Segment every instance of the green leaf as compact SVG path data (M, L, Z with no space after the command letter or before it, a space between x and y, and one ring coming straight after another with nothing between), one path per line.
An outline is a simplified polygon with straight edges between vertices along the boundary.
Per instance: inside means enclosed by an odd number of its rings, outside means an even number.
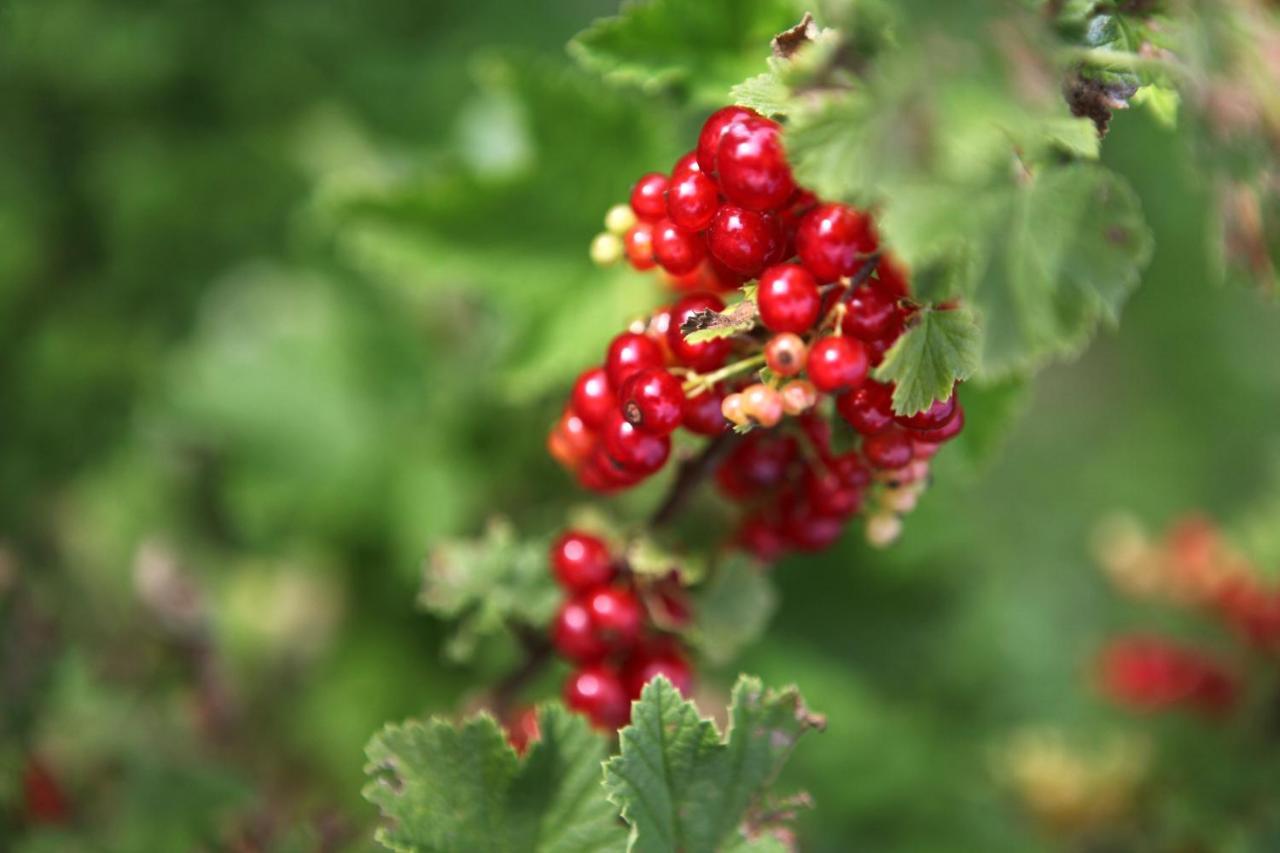
M881 221L889 241L912 268L924 268L941 263L961 272L953 281L950 296L961 296L976 314L983 334L978 377L993 381L1012 373L1033 369L1049 359L1076 355L1087 343L1100 321L1115 322L1151 253L1152 241L1135 195L1121 178L1094 164L1078 164L1050 168L977 192L970 188L927 186L902 187Z
M785 115L788 111L791 94L789 87L779 79L776 73L766 72L747 79L730 90L730 101L735 104L751 108L764 115L771 116Z
M724 104L730 88L763 69L773 36L797 23L804 10L793 0L655 0L625 3L619 15L599 20L569 43L570 53L582 64L612 82L635 85L649 92L680 89L696 102L711 107Z
M695 620L690 638L705 658L714 665L727 664L736 658L744 648L760 637L766 629L776 607L776 592L765 572L744 556L727 557L717 568L712 578L695 596Z
M583 716L570 714L556 704L539 709L539 737L522 760L516 756L495 719L483 713L456 724L438 718L387 726L366 746L368 783L362 791L366 799L378 806L390 824L378 830L376 839L390 849L407 853L470 851L553 853L588 853L623 850L624 837L615 812L600 788L600 766L607 753L606 738L590 729Z
M727 849L770 849L742 845L751 840L766 838L775 826L769 815L769 788L800 737L812 729L822 730L826 721L808 711L795 687L778 692L766 691L758 679L743 676L734 687L728 734L722 738L712 721L701 717L693 704L683 699L668 679L660 677L649 683L633 708L632 723L621 731L621 753L605 764L605 787L631 827L629 851L676 851L704 853Z
M981 334L971 312L962 308L943 310L925 308L920 311L910 328L895 342L874 374L878 381L896 383L892 400L894 411L901 415L911 415L929 408L935 401L949 398L956 382L969 378L977 368L981 343Z
M442 618L459 621L458 627L446 645L446 654L455 661L469 661L481 640L506 633L515 623L540 628L548 623L558 603L559 593L548 571L545 541L520 541L508 521L498 518L491 521L482 537L475 540L453 540L436 545L426 562L418 601L421 606Z

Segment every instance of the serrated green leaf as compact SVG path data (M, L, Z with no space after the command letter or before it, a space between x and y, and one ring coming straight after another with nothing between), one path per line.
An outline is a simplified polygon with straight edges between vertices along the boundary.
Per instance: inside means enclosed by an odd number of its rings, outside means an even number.
M600 786L600 766L607 753L606 738L590 729L584 718L551 704L539 712L540 739L531 745L524 759L517 758L496 721L487 714L476 715L458 725L438 718L387 726L366 746L368 783L363 790L365 798L379 807L389 824L378 830L377 840L389 849L411 853L470 851L498 853L591 853L623 850L624 834Z
M716 665L725 664L735 659L743 649L764 633L776 607L776 592L765 572L744 557L736 555L726 559L717 568L713 577L695 596L695 621L690 638L707 660Z
M981 343L981 333L974 320L972 313L962 308L946 310L925 308L919 312L913 323L888 351L874 375L878 381L896 383L892 400L894 411L900 415L911 415L929 408L934 402L950 396L956 382L970 378L978 366Z
M1077 355L1101 321L1116 322L1125 300L1137 285L1153 245L1135 195L1120 177L1094 164L1077 164L1050 168L979 191L969 188L929 186L901 187L882 219L885 234L911 267L943 264L963 269L965 275L953 282L955 291L976 314L982 333L982 354L977 376L991 381L1035 367L1049 359Z
M788 110L791 93L789 87L779 79L776 73L770 71L747 79L730 90L730 101L735 104L751 108L765 116L774 116L785 115Z
M724 104L731 87L762 70L769 55L772 36L796 24L804 10L793 0L653 0L625 3L619 15L599 20L571 41L568 50L581 64L614 82L638 86L646 91L683 90L695 102L710 106Z
M1176 126L1180 99L1178 92L1175 88L1154 84L1150 84L1140 87L1131 100L1132 104L1136 106L1145 106L1159 123L1167 127L1172 128Z
M633 708L631 724L620 732L621 752L606 764L605 787L631 827L629 850L641 853L678 850L688 853L706 853L726 849L744 849L737 845L765 835L772 825L766 820L768 790L799 738L808 731L825 727L822 719L809 713L795 687L778 692L766 691L758 679L742 676L734 688L728 733L723 739L712 722L701 717L693 704L683 699L673 685L662 676L649 683Z
M418 601L422 607L443 618L457 621L455 632L446 645L446 653L452 660L463 661L470 659L480 640L508 632L514 623L542 628L549 621L558 603L559 593L548 571L545 541L521 541L508 521L498 518L491 521L482 537L474 540L456 540L441 543L434 548L425 565Z

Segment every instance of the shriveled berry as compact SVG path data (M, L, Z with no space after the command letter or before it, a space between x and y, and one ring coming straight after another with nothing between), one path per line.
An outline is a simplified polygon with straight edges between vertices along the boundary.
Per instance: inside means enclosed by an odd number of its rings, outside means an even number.
M904 431L896 427L892 427L865 438L862 447L863 454L874 467L884 470L894 470L904 467L912 461L914 453L911 437Z
M667 201L667 209L670 220L680 227L690 232L702 232L709 226L719 206L719 196L715 181L698 171L687 171L682 176L674 176L668 190Z
M632 374L649 367L662 367L664 363L663 351L648 337L642 334L633 332L624 332L613 339L608 348L604 366L611 389L621 389L622 385Z
M772 214L748 210L737 206L726 204L718 209L708 231L708 245L713 256L731 270L747 278L754 278L770 263L776 261L785 250L785 243L778 218Z
M626 420L643 431L657 435L667 435L680 425L684 409L684 395L681 381L663 368L645 368L635 373L624 383L620 397L623 414Z
M665 464L670 452L670 440L668 436L659 436L644 432L626 421L620 412L614 412L606 422L601 434L604 448L610 457L629 472L643 476L647 476L657 471Z
M573 598L565 601L557 612L552 624L552 643L557 652L565 658L578 662L587 662L600 659L608 652L608 646L596 630L586 599Z
M895 421L892 406L893 385L867 380L861 387L854 391L839 396L836 401L837 412L856 430L863 435L872 435L889 427Z
M630 205L638 219L648 222L656 222L666 216L666 200L665 196L668 185L668 178L661 173L653 172L642 176L633 187L630 198Z
M855 389L865 381L869 367L866 351L861 342L852 338L831 336L820 339L811 347L807 364L808 375L817 389L826 393L834 393Z
M747 119L758 118L759 114L749 108L737 106L727 106L716 111L706 120L699 135L696 153L696 159L703 173L713 177L717 175L717 157L720 143L729 126Z
M651 223L645 222L639 222L627 231L624 237L624 249L627 258L632 267L638 271L645 271L653 268L657 262L654 255L653 238L653 227Z
M762 383L756 383L745 388L741 393L743 413L752 421L765 428L773 427L780 421L783 415L783 402L780 393L769 386Z
M837 204L823 204L808 212L800 221L796 237L796 249L804 265L819 282L830 282L842 277L853 275L864 262L864 256L875 250L876 242L867 217L853 208Z
M630 706L626 690L618 673L611 666L595 665L582 668L572 673L564 685L563 698L568 708L583 714L598 728L605 731L614 731L626 724L630 716Z
M615 573L607 545L600 538L581 531L571 530L565 532L552 543L550 551L550 561L556 577L562 586L573 592L583 592L605 585L611 581Z
M784 206L795 192L795 184L780 141L780 128L777 123L765 118L746 118L728 125L718 146L716 158L717 175L721 190L731 203L753 210L776 210Z
M613 392L611 384L603 367L595 367L584 371L576 380L571 396L572 411L579 416L588 429L598 431L609 414L617 409L617 400Z
M767 367L778 375L785 377L794 376L803 370L807 361L808 352L806 344L797 334L787 332L773 336L766 344L764 350Z
M818 319L822 306L822 299L813 276L801 266L796 264L779 264L768 268L761 274L757 291L757 301L761 322L771 331L777 333L800 333L808 331Z
M694 232L683 229L670 220L665 218L654 224L653 239L654 255L659 264L669 273L677 276L695 272L706 256L706 245L701 236Z
M723 364L732 347L732 342L724 337L698 343L689 343L680 329L692 315L701 311L722 311L725 303L713 294L691 294L682 298L673 306L671 326L668 337L669 349L680 363L698 372L714 370Z

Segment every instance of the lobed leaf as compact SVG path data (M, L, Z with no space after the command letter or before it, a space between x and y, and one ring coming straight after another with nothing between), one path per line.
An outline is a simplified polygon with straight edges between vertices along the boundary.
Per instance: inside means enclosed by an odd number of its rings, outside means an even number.
M895 342L874 374L878 381L896 383L892 401L894 411L901 415L911 415L929 408L934 402L950 397L955 383L970 378L978 366L981 343L981 333L970 311L963 308L944 310L926 308L921 310L911 326Z

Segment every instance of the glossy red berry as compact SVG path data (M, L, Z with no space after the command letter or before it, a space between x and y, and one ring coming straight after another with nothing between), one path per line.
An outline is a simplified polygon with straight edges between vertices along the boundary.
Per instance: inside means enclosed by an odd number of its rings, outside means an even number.
M753 109L737 106L727 106L716 111L705 122L699 136L696 152L696 158L702 172L712 177L717 175L717 156L721 140L730 126L740 121L761 117Z
M610 387L614 389L620 389L625 381L633 374L643 369L651 367L662 367L664 363L663 352L654 341L645 335L632 332L624 332L613 339L608 348L604 366Z
M623 415L627 421L642 430L657 435L667 435L679 426L683 417L685 398L681 381L663 368L647 368L633 374L624 385L620 396Z
M804 484L806 497L810 505L817 514L842 518L847 517L857 512L861 505L862 495L860 489L848 485L838 472L828 469L812 467L806 470Z
M610 554L604 541L595 536L579 531L571 530L565 532L552 543L550 551L550 561L556 577L560 584L572 592L585 592L607 584L613 579L615 573Z
M718 209L708 231L708 245L713 256L731 270L748 278L756 277L769 263L776 261L785 249L780 223L776 216L726 204Z
M697 160L697 152L695 150L688 152L680 158L673 167L671 177L671 184L684 177L691 172L701 173L701 167ZM668 188L670 192L670 183Z
M635 470L614 459L608 452L602 440L596 446L579 472L579 478L583 485L595 491L612 492L633 486L645 477L649 473Z
M638 641L644 622L644 611L636 595L624 587L606 587L590 593L585 601L596 636L611 649L617 650L631 648Z
M828 282L854 274L864 261L862 256L875 250L875 239L865 215L847 206L836 204L823 204L808 212L800 221L796 237L796 248L802 262L819 282Z
M912 432L913 439L919 442L924 442L936 444L941 444L954 438L963 430L965 419L963 407L957 402L953 413L948 421L938 428L930 430L917 430Z
M714 181L699 171L687 171L679 177L673 176L667 195L667 210L669 219L681 228L691 232L702 232L709 226L719 206L719 193Z
M644 686L658 676L665 676L686 698L690 695L693 681L691 668L674 644L659 644L656 648L640 650L627 661L622 673L625 688L632 699L639 698Z
M672 321L668 336L668 346L678 362L696 371L706 372L722 366L732 347L731 340L724 338L690 344L681 331L682 325L694 314L701 311L722 311L725 303L716 296L709 294L692 294L682 298L673 306Z
M895 422L892 406L893 385L867 380L861 387L854 391L839 396L836 401L837 412L856 430L864 435L872 435L885 429Z
M948 424L955 413L957 403L953 392L947 399L935 401L929 408L909 416L899 416L895 418L899 425L918 431L929 431L938 429Z
M713 436L721 434L729 427L721 411L724 396L722 392L713 389L685 398L682 424L687 430L700 435Z
M869 367L866 351L861 342L854 338L830 336L820 339L811 347L807 364L808 376L820 392L833 393L855 389L865 381Z
M757 292L757 303L761 320L765 327L775 333L802 333L808 331L818 319L823 304L815 279L802 266L795 264L779 264L768 268L760 276Z
M706 245L702 237L693 231L684 230L669 219L663 219L654 224L653 239L654 255L658 262L668 273L677 276L696 272L706 255Z
M748 118L730 124L724 132L717 150L717 177L722 191L730 202L747 209L764 211L780 209L789 201L795 192L795 183L784 155L777 123L764 118Z
M839 539L844 527L844 521L840 518L818 512L807 500L792 501L784 515L783 528L787 535L790 546L799 551L812 553L826 549Z
M552 644L560 655L570 660L578 662L589 662L603 657L608 651L608 646L596 629L586 600L582 598L572 598L563 602L552 624Z
M625 688L618 674L612 667L598 665L585 667L572 673L565 683L563 696L566 705L571 709L585 715L598 728L611 732L627 724L630 714L629 699Z
M665 464L670 452L670 437L647 433L630 424L618 411L610 416L602 430L603 446L609 457L627 471L640 476L647 476L656 472Z
M617 400L605 370L602 366L585 370L576 380L571 396L571 408L589 430L598 431L610 413L617 409Z
M866 458L874 467L884 470L896 470L909 464L914 459L914 450L912 439L908 433L898 427L892 427L865 438L862 447L862 451Z
M847 308L842 325L844 333L865 340L870 340L884 336L893 329L899 318L896 298L878 288L864 284L853 290L847 301Z
M633 187L630 198L630 205L639 220L646 222L656 222L666 216L666 192L668 185L668 178L660 173L654 172L642 176Z
M638 271L645 271L654 268L657 262L654 255L652 223L644 222L639 222L627 231L624 238L624 250L627 258L632 267Z

